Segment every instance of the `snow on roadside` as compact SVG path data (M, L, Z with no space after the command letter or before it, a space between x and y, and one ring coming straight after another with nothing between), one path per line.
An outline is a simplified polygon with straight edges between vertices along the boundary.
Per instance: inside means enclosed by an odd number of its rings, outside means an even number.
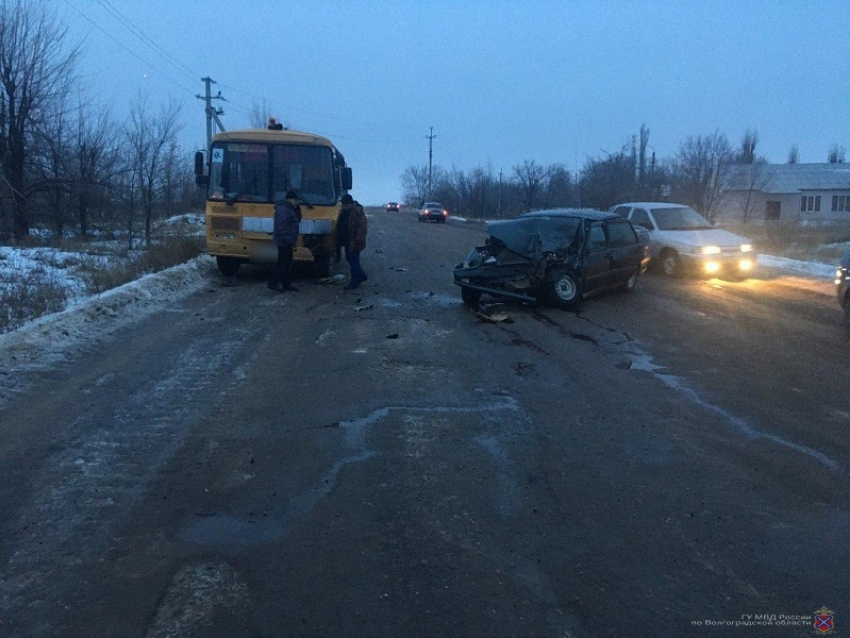
M763 266L780 269L806 275L817 278L834 279L837 268L837 264L827 264L795 260L781 257L777 257L769 255L758 254L758 263Z
M62 311L40 317L13 331L0 335L0 406L6 401L11 393L23 387L25 382L21 375L51 368L81 352L84 348L102 340L123 327L136 323L207 285L214 275L215 263L211 257L203 255L184 264L144 276L139 279L102 293L77 299Z

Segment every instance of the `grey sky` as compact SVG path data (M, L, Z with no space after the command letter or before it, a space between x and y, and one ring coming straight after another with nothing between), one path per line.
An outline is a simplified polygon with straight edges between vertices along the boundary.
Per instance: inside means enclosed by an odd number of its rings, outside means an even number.
M757 151L773 162L785 162L791 145L798 144L801 162L823 162L835 142L850 150L850 1L815 1L607 2L600 0L447 1L219 0L54 0L75 37L84 37L83 82L122 119L128 103L142 88L155 104L173 98L183 103L183 143L189 152L204 145L205 135L200 78L209 75L225 98L223 122L228 129L248 127L251 106L265 99L267 111L291 127L330 136L354 170L354 196L368 204L400 199L400 174L411 164L427 165L429 125L434 127L434 164L466 171L479 165L506 172L526 159L581 168L587 158L618 150L645 123L650 129L650 145L660 158L671 156L685 136L721 131L736 145L747 128L759 131Z

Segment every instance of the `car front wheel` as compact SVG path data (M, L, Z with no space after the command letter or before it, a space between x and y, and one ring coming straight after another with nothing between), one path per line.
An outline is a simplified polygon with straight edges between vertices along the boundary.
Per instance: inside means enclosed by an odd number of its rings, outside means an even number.
M676 277L680 275L681 271L681 261L676 251L668 250L661 255L660 260L661 260L660 267L662 273L669 277Z
M556 280L547 284L546 293L547 300L551 303L561 308L566 309L574 307L581 298L581 294L580 287L576 278L569 273L565 273Z

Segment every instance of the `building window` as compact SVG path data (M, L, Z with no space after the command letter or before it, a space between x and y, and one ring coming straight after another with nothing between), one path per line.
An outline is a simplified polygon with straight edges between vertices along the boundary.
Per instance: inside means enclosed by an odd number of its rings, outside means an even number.
M832 206L831 210L834 212L841 212L850 211L850 195L846 196L845 195L837 196L833 195L832 198Z
M819 212L821 209L821 196L805 196L805 195L801 197L801 203L800 212Z

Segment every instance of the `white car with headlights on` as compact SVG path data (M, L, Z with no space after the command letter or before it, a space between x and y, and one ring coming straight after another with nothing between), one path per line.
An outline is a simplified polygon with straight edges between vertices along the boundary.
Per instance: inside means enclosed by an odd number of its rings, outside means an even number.
M612 208L611 212L626 218L636 227L644 227L650 236L650 251L653 267L669 276L678 276L688 271L707 276L741 276L752 270L756 262L756 256L751 243L747 238L715 227L704 217L691 207L682 204L651 202L623 203Z

